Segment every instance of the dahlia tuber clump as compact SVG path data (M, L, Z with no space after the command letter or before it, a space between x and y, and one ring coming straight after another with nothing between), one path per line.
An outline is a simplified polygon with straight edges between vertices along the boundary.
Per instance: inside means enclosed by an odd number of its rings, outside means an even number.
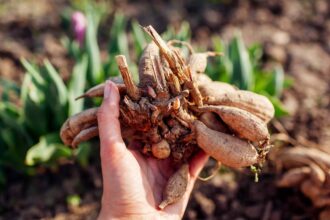
M277 155L276 164L279 170L283 171L281 176L276 183L278 187L298 187L302 193L312 201L313 205L317 208L322 209L320 216L324 216L319 219L330 219L330 155L322 151L315 148L294 147L280 151L279 155Z
M120 119L123 138L128 143L133 140L141 142L144 146L140 151L147 156L152 156L159 159L170 158L178 169L168 181L164 194L163 202L158 206L162 209L181 198L186 189L189 172L188 160L201 149L214 158L225 165L236 168L248 166L261 162L264 158L269 140L267 124L274 115L274 109L271 103L266 97L247 91L241 91L230 85L219 82L214 82L204 74L207 63L207 56L220 55L212 52L195 53L190 46L191 55L185 58L180 49L174 46L178 41L164 42L151 25L143 28L152 38L152 42L147 45L139 61L139 84L135 85L130 74L126 60L123 55L117 55L116 60L122 78L122 82L115 81L121 95L120 106ZM98 131L96 115L99 108L96 107L77 114L71 117L63 124L60 134L64 143L73 147L98 135ZM84 94L77 98L96 97L103 97L104 84L101 84L90 89ZM180 43L187 45L184 41Z

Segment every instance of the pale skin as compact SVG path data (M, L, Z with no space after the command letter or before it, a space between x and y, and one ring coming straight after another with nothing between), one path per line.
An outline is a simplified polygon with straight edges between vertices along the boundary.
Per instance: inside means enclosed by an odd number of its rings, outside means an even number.
M159 160L145 156L136 151L127 149L121 135L119 118L119 102L120 96L117 88L111 81L107 81L105 86L103 102L98 113L98 119L99 133L101 145L100 150L103 181L103 194L101 204L101 209L98 220L119 219L181 219L187 206L188 200L198 175L209 157L203 152L198 153L189 163L189 171L190 175L187 190L183 197L175 203L168 206L162 211L157 207L162 199L162 192L170 175L174 172L168 160Z

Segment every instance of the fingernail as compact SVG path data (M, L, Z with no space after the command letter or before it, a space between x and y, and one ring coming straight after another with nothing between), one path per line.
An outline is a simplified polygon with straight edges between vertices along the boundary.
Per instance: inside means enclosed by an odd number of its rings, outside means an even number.
M107 99L110 97L111 91L111 85L109 80L107 80L105 84L104 94L104 98Z

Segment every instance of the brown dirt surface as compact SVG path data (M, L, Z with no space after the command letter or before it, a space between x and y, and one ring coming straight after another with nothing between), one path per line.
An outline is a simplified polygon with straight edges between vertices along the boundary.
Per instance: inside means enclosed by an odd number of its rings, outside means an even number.
M146 1L139 2L131 1L114 1L113 9L121 9L129 17L137 18L142 25L151 24L162 32L168 23L177 27L181 20L186 20L191 24L194 42L206 45L210 43L208 37L212 33L217 33L227 41L237 29L241 29L244 40L249 44L256 42L261 43L266 50L263 58L266 67L278 62L284 66L286 73L293 77L294 81L293 87L285 91L282 100L292 116L280 119L290 136L301 142L322 148L329 153L330 136L330 4L328 0L306 1L293 0L289 1L282 0L252 1L224 0L219 4L211 3L219 1L157 1L152 4ZM316 219L319 210L312 207L311 202L296 189L280 189L275 187L274 181L277 177L271 162L264 169L259 178L259 183L254 183L252 175L248 172L229 172L225 169L210 181L197 183L191 197L184 219ZM95 157L88 168L83 168L73 165L63 165L57 170L41 171L37 176L26 178L10 174L10 183L0 197L0 219L95 219L99 209L102 183L100 173L99 158ZM70 73L72 64L60 42L60 36L64 35L60 22L60 12L68 5L68 1L62 0L51 1L43 0L8 1L0 0L0 76L20 83L24 73L18 59L22 57L39 61L46 57L58 68L64 78ZM69 206L66 201L67 195L79 194L82 203L78 206Z

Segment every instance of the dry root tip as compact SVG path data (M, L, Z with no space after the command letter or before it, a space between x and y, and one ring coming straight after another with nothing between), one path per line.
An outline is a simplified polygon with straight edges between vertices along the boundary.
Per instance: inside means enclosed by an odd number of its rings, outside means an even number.
M166 185L165 190L163 194L163 201L160 203L159 208L163 210L166 206L176 202L182 198L187 189L188 181L190 177L189 172L189 164L185 163L170 177Z
M162 210L171 203L170 202L169 200L165 200L161 202L158 207L160 207L158 208Z

